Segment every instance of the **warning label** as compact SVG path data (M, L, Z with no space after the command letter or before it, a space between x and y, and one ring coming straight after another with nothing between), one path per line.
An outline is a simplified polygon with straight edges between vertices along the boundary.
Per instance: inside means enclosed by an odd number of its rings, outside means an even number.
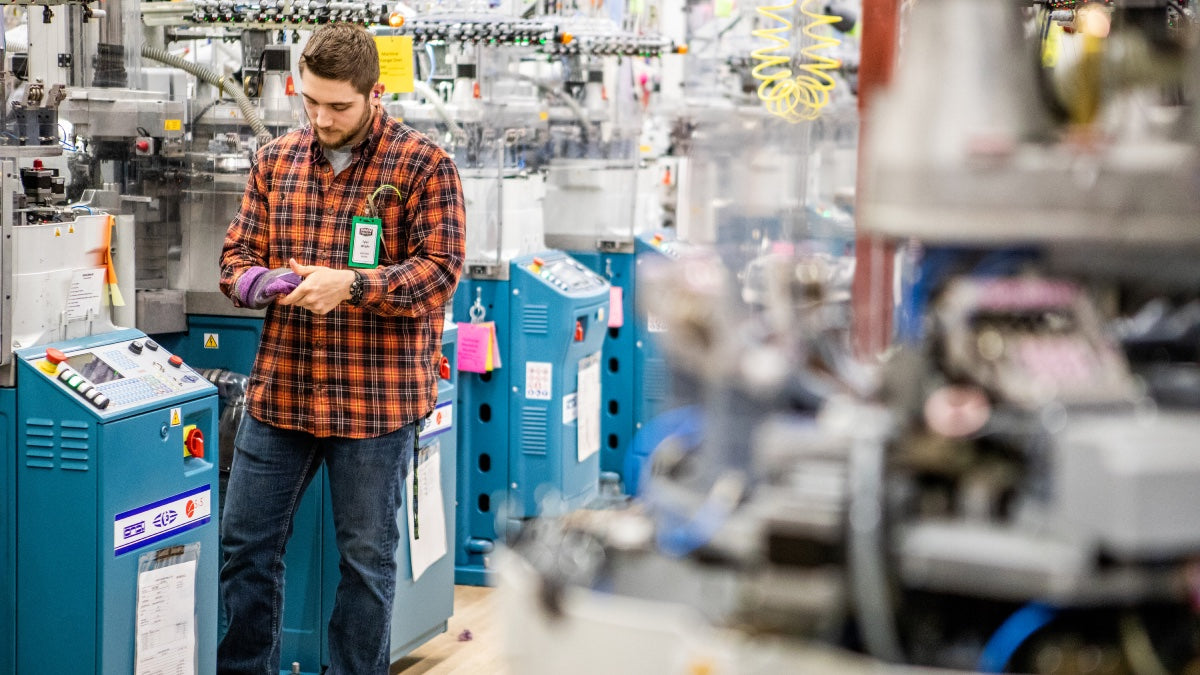
M219 349L219 334L215 333L205 333L204 336L203 349Z

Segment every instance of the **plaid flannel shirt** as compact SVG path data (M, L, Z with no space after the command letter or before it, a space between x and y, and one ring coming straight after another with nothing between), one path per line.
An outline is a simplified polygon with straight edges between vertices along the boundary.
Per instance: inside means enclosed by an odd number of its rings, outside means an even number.
M342 304L323 317L297 306L270 305L246 395L247 411L257 419L275 427L309 432L319 437L369 438L381 435L428 416L435 406L444 309L458 282L465 253L465 213L461 182L452 159L432 141L377 109L368 138L353 148L350 166L336 176L309 126L287 134L262 147L256 155L240 210L228 228L221 259L221 290L237 303L234 285L239 276L251 266L282 267L293 257L301 264L348 269L352 217L366 215L368 195L387 183L400 191L382 190L373 200L383 228L378 268L361 270L365 288L361 307Z

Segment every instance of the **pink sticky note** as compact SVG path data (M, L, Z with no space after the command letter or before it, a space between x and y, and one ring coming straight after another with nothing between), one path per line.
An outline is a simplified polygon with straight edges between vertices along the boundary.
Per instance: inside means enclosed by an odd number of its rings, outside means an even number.
M608 326L610 328L618 328L623 326L623 288L614 285L610 287L610 296Z
M487 372L487 358L491 341L491 330L488 326L463 322L459 322L456 346L457 366L459 371L478 373Z

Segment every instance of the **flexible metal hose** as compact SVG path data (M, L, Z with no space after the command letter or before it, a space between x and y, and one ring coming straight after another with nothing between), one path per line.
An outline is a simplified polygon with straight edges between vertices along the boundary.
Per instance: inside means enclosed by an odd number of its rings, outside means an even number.
M228 93L235 101L242 113L244 118L254 132L260 144L264 144L275 138L262 121L252 103L241 88L232 80L210 69L172 54L164 49L143 45L141 52L142 56L185 71L211 84Z

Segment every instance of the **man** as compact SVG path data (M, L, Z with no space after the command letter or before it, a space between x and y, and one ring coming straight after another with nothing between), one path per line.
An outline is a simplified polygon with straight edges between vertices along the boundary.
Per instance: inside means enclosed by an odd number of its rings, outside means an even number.
M218 652L219 673L279 673L283 556L297 504L322 462L329 477L341 575L329 627L330 674L343 675L387 674L390 658L390 618L395 589L396 518L419 422L434 409L444 308L457 283L464 255L464 203L459 176L451 159L427 138L387 116L380 106L379 60L372 36L360 27L337 23L315 30L298 61L308 126L266 144L256 155L239 213L230 224L221 259L221 289L239 306L268 307L261 341L250 380L220 527L225 559L220 582L229 627Z

